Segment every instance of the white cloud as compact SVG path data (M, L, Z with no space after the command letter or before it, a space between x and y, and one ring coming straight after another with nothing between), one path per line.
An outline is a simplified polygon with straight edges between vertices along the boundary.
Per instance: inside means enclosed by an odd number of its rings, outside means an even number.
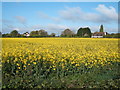
M22 16L15 16L16 19L19 23L24 24L27 22L26 18Z
M79 23L80 22L91 22L89 23L93 22L98 24L101 23L99 24L103 23L101 24L108 22L106 23L110 22L117 21L117 16L118 16L116 11L114 7L107 7L104 5L100 5L102 4L98 5L99 6L94 9L100 13L100 14L97 13L85 12L79 7L67 7L63 10L59 11L59 13L58 17L56 17L50 16L42 12L38 12L39 16L40 17L44 19L47 19L57 22L61 21L62 23L61 19L64 20L72 21L73 23L75 22ZM27 31L29 32L33 30L37 30L44 29L49 32L52 33L52 32L59 33L59 34L64 30L67 28L71 28L69 29L76 31L82 26L68 26L60 24L55 23L53 24L40 25L38 24L27 27L19 26L18 27L11 25L10 21L8 20L3 20L5 25L6 25L4 29L2 29L6 31L4 32L10 31L15 29L20 30L18 31L22 33ZM15 16L15 19L20 23L24 25L27 25L27 21L25 17L21 16ZM106 27L105 26L105 30L108 32L117 32L118 30L119 29L112 27L114 28ZM99 31L99 26L93 26L89 28L93 31L91 32ZM83 25L82 27L84 27Z
M39 11L38 14L39 17L47 19L50 17L48 15L44 13Z
M111 27L113 28L109 27L105 27L105 31L108 31L110 33L118 33L118 27Z
M19 28L13 28L13 30L21 31L20 30Z
M90 26L91 32L99 32L99 28L101 27L97 26Z
M118 19L118 15L114 7L110 6L111 7L106 7L105 5L101 4L99 5L97 5L99 6L95 9L103 15L107 17L105 18L114 19L112 20L117 20Z
M20 28L13 25L5 24L4 25L2 28L2 33L9 33L13 30L17 30L21 32Z
M17 22L21 24L25 27L29 27L29 25L27 23L27 19L25 17L21 16L15 16L15 18L17 21Z
M48 19L54 21L58 23L61 21L60 18L47 15L47 14L39 11L38 14L39 17L44 19Z
M104 26L104 31L110 33L117 33L118 31L118 27L112 27ZM100 26L90 26L91 32L97 32L95 31L99 32L100 28Z
M52 30L63 30L67 28L68 28L68 26L56 24L49 24L45 27L47 27L47 29Z
M30 27L34 30L38 30L42 28L42 26L38 24L34 25L33 25Z
M35 24L37 25L32 25L28 27L20 27L22 26L18 27L20 26L8 25L4 26L3 31L3 32L7 33L5 32L11 32L13 30L17 30L21 33L34 31L35 30L39 30L43 29L46 30L50 35L50 33L54 33L59 34L57 33L61 34L61 32L67 28L70 28L68 26L57 24L49 24L45 25Z
M115 21L117 21L117 13L114 7L109 7L109 8L104 5L97 5L99 6L95 9L101 14L90 12L85 12L79 7L66 7L65 10L63 10L59 11L59 13L62 19L63 17L64 20L68 20L74 22L83 22L84 21L96 23L96 22L99 23L107 23L105 22L109 23Z
M28 32L30 32L34 30L38 30L42 29L46 30L49 34L54 33L56 33L56 35L60 35L62 31L63 31L68 28L75 32L76 34L77 32L77 30L81 27L88 27L92 30L90 31L93 32L99 31L100 26L94 26L92 25L88 26L82 25L84 26L68 26L60 24L52 24L42 25L38 24L36 25L32 25L28 27L23 27L19 26L21 27L12 25L7 24L9 25L4 26L2 30L4 33L9 33L13 30L17 30L21 33ZM111 33L109 32L117 33L118 31L118 27L112 27L104 26L104 31L108 32Z
M37 25L30 26L32 27L28 30L38 30L42 29L46 30L50 35L50 33L54 33L58 34L59 33L60 35L61 31L62 31L66 29L66 28L70 28L68 26L57 24L53 24L41 25L37 24Z
M69 20L75 22L73 21L78 21L79 17L80 18L80 14L82 14L81 10L79 7L75 7L71 8L70 7L66 7L65 10L63 10L59 11L60 16L64 19ZM81 17L82 16L84 15L81 15Z
M0 19L0 22L5 23L10 23L12 21L4 19Z

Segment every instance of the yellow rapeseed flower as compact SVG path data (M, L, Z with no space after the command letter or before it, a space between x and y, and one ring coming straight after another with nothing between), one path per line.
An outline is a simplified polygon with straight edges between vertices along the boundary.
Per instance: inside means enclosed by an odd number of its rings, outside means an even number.
M38 64L35 62L33 62L33 64Z

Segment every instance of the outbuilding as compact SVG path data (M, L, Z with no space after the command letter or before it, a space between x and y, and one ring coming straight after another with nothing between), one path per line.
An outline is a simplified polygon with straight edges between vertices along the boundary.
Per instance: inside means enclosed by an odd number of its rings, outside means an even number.
M96 32L92 34L91 38L103 38L103 36L104 36L108 33L106 32Z

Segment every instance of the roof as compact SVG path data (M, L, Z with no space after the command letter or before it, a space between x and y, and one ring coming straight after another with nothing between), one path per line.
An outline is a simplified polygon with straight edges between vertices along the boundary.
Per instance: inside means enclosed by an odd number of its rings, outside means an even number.
M92 37L93 36L104 36L106 32L97 32L93 33Z

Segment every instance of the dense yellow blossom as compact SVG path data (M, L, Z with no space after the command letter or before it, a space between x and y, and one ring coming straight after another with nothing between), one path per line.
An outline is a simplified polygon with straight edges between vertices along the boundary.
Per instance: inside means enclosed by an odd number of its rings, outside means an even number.
M34 66L38 63L43 63L41 64L48 65L49 63L50 67L48 68L51 68L56 71L57 67L62 67L62 69L66 69L64 68L67 67L66 70L68 70L68 67L71 66L79 68L81 67L78 67L83 65L89 68L91 68L94 66L99 67L101 64L101 66L113 64L111 63L116 62L120 62L120 58L118 54L118 39L107 39L102 38L98 39L84 38L13 38L3 38L2 41L3 42L2 47L2 62L5 63L5 62L15 64L20 70L23 64L23 68L28 68L28 66L34 65Z

